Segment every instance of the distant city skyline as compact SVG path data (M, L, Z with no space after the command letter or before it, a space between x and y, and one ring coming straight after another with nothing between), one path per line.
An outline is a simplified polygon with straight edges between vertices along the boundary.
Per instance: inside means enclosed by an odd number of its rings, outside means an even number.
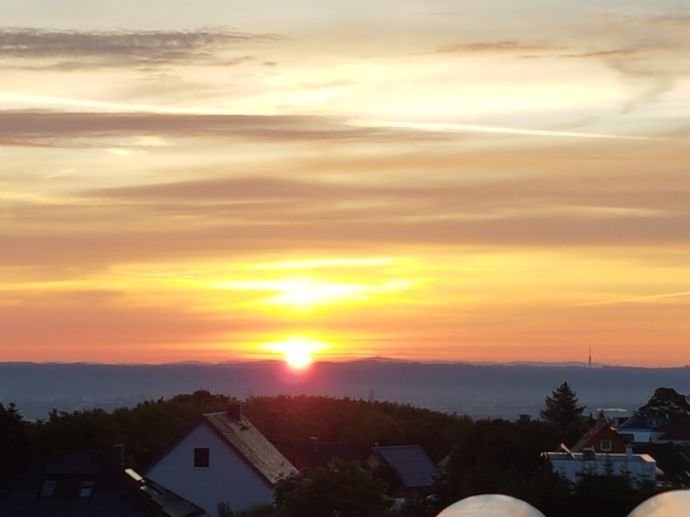
M690 64L690 7L670 2L564 2L493 0L471 5L448 0L348 2L200 0L194 3L165 1L0 0L0 283L0 361L76 361L138 363L286 358L297 370L315 359L340 360L377 356L416 360L487 362L588 362L590 351L594 363L660 366L687 365L690 340Z

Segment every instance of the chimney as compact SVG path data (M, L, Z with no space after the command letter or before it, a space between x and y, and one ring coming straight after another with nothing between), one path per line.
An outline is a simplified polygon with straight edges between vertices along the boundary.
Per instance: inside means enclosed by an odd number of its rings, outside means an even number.
M226 413L229 417L238 422L241 421L242 415L241 403L233 403L228 405Z

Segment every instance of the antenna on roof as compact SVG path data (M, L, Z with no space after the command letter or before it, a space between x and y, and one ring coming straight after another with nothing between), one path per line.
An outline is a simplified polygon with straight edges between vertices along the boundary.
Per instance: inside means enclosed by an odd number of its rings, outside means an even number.
M559 447L560 451L564 452L569 458L574 459L574 457L570 449L563 443L561 443Z

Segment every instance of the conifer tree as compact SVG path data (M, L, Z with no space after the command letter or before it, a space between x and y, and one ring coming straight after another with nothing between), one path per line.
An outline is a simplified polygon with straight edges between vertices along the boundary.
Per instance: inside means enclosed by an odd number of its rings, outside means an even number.
M576 423L581 419L585 406L579 406L576 394L570 387L566 381L552 392L551 396L545 397L545 407L540 413L542 419L548 422L558 425L561 429L565 429Z

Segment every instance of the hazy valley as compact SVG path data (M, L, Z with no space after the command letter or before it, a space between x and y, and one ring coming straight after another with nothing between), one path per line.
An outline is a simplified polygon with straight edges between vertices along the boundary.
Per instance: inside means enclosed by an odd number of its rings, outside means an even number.
M308 371L297 373L289 370L279 361L214 364L188 363L153 365L64 364L46 363L0 363L0 403L15 401L27 419L44 418L51 409L68 410L96 407L107 409L133 405L140 401L203 389L244 399L251 396L283 394L312 394L363 399L385 400L478 417L488 416L513 418L520 414L538 415L545 395L565 380L574 388L589 413L600 408L616 408L634 410L647 400L657 386L671 387L682 393L690 393L690 368L589 367L574 365L478 365L459 363L417 363L373 359L353 362L325 362L314 364Z

